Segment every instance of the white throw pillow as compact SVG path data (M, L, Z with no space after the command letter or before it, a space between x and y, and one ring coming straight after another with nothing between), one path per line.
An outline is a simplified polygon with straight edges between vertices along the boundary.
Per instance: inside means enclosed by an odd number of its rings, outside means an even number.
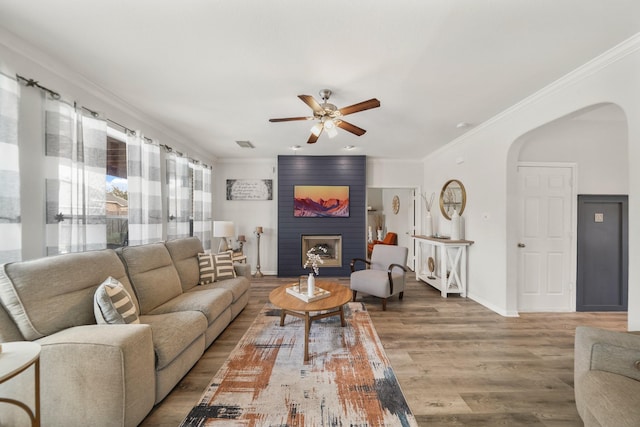
M113 277L109 277L98 287L94 295L94 313L98 324L123 324L140 323L136 308L130 295L119 281Z

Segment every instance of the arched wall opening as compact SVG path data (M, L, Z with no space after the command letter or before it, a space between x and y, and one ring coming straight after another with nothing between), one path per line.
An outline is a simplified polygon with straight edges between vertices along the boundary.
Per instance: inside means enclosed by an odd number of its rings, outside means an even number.
M576 165L576 177L574 177L575 194L628 194L630 185L629 178L629 141L627 115L621 107L612 103L600 103L586 107L547 123L522 135L514 140L508 151L507 204L510 213L507 217L507 305L509 311L517 312L519 308L518 297L518 273L519 269L518 250L518 243L520 239L519 210L517 205L520 197L517 179L517 170L519 162L562 163L572 163ZM571 288L573 302L571 311L575 311L575 278L576 250L574 237L568 267L572 269L571 283L566 284ZM572 231L575 235L577 223L574 214L572 226Z

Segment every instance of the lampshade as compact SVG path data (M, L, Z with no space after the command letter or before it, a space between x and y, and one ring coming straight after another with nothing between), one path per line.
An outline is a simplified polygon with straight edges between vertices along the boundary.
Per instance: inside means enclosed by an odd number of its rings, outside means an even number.
M233 222L229 221L213 221L213 236L216 237L225 237L223 238L232 237L235 235L235 228Z
M316 123L311 129L312 135L313 133L316 137L319 136L322 131L323 127L323 124L321 123Z
M324 126L325 130L335 129L336 126L334 121L331 119L326 119L328 120L324 120Z

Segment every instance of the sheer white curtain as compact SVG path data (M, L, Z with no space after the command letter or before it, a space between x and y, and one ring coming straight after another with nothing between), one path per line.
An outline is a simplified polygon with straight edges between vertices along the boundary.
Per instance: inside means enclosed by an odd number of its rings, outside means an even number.
M140 131L127 136L128 194L129 209L128 240L130 246L162 241L162 215L160 149L159 144L147 142Z
M189 219L192 205L189 176L189 162L188 158L170 150L165 156L166 166L166 187L168 194L167 198L168 212L168 217L167 238L172 239L188 237L190 233Z
M45 165L46 187L46 251L48 255L106 248L106 213L105 196L106 174L106 132L107 126L105 121L85 116L72 105L63 101L47 99L45 103Z
M193 235L200 239L205 250L211 249L212 220L211 207L211 170L208 166L197 163L191 163L190 165L193 170L193 181L194 185L193 192L193 217Z
M22 247L20 197L19 156L18 135L19 86L16 79L0 74L0 203L0 263L19 261L22 256L21 251Z

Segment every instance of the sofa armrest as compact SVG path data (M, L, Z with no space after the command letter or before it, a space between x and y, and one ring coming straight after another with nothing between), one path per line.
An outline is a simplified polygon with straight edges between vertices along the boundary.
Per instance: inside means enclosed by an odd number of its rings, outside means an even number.
M588 397L592 392L593 385L588 380L590 371L598 371L611 373L640 381L640 335L613 331L590 327L576 327L574 366L574 376L575 398L578 411L587 425L593 416L589 407Z
M236 276L243 276L249 279L251 279L251 268L250 264L246 263L234 262L233 266L236 273Z
M105 425L134 426L139 424L153 407L155 400L155 358L150 325L90 325L71 328L38 340L42 346L41 359L41 409L43 425Z
M575 358L574 373L576 378L589 370L599 370L625 376L640 381L640 335L606 330L590 327L578 327L576 331L575 348Z

